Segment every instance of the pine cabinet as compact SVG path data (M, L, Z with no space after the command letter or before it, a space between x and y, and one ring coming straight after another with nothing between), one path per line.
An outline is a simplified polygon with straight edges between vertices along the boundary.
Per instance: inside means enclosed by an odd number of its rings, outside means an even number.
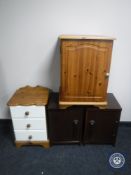
M113 43L114 38L105 37L89 36L66 36L62 35L61 37L60 35L60 46L61 68L61 72L60 91L59 104L62 105L107 105L107 90L110 68Z
M49 139L51 144L75 143L80 143L87 144L85 143L96 144L110 144L114 145L116 141L116 138L120 119L121 109L120 105L119 104L115 98L113 94L108 94L107 97L108 104L106 108L107 109L99 109L98 107L90 106L84 105L86 106L72 106L66 109L60 109L59 106L59 94L57 93L52 93L50 96L49 102L47 106L47 117L48 125Z

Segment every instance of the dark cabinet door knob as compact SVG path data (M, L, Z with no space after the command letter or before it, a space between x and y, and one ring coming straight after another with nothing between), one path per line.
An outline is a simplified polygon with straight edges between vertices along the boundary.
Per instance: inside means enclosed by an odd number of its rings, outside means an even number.
M25 113L25 116L28 116L29 114L29 112L27 110Z
M79 138L79 131L80 129L79 124L79 120L78 119L74 119L72 125L73 123L72 132L72 140L77 141Z
M73 121L76 126L79 122L79 120L75 120Z
M94 126L93 125L95 124L95 120L91 120L89 121L90 125Z

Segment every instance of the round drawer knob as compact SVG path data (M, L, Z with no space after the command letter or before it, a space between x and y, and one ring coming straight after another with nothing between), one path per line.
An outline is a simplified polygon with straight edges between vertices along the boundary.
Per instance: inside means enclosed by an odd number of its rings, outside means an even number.
M32 135L28 136L28 139L31 140L32 139Z
M29 128L31 127L31 124L27 124L26 127Z
M25 113L25 116L29 116L29 112L27 110Z

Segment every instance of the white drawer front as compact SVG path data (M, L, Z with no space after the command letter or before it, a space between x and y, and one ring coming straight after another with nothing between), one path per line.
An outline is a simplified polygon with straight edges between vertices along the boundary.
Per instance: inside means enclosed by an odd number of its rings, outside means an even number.
M12 118L41 118L45 117L45 106L10 106L10 109Z
M44 118L40 119L36 119L34 118L30 119L26 118L27 119L13 119L13 122L14 130L46 130L46 119Z
M40 131L42 130L37 131L39 130L24 131L20 130L18 131L19 130L15 131L15 135L16 141L46 141L47 139L47 132L44 130Z

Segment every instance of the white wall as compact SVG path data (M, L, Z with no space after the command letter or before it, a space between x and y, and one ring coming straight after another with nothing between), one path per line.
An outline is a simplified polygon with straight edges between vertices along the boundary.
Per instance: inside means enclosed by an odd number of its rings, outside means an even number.
M131 0L62 0L0 0L0 118L8 118L10 117L6 103L17 88L27 85L41 85L49 87L55 90L58 90L59 84L59 51L58 36L61 34L91 34L111 36L116 37L117 39L114 44L112 59L111 72L108 91L114 93L123 109L121 121L131 121L131 18Z

